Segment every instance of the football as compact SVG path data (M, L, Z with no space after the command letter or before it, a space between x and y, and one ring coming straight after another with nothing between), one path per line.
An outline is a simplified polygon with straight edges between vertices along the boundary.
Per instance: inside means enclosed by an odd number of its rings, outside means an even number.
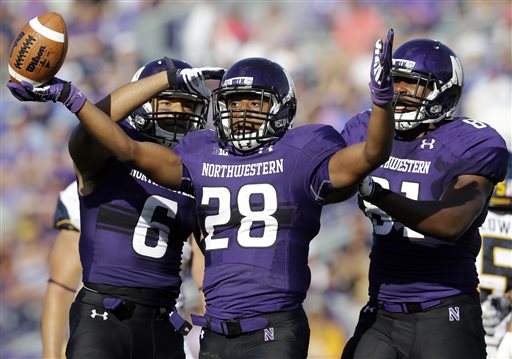
M32 19L25 25L14 39L10 47L8 68L11 79L17 82L26 81L30 83L34 86L39 86L50 80L60 69L65 59L68 45L68 38L66 26L63 18L59 13L53 12L49 12Z

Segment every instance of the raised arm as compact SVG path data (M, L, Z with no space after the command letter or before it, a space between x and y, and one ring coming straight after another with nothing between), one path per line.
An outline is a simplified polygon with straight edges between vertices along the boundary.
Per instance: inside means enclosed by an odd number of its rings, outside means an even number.
M171 188L178 188L181 182L182 170L181 160L173 151L166 147L156 143L150 142L141 142L131 139L121 128L96 106L87 100L81 110L76 113L77 116L86 130L115 157L120 161L124 162L148 175L156 182L164 186ZM156 82L161 75L157 73ZM148 99L143 99L142 103Z
M71 112L75 113L81 124L92 137L120 161L125 162L145 173L161 185L171 188L178 188L181 182L182 165L178 156L169 149L161 145L149 142L139 142L132 139L104 112L86 99L85 95L73 85L57 78L55 78L43 87L34 88L28 83L17 84L10 81L8 86L12 94L21 101L35 101L39 102L54 101L62 102ZM168 87L168 78L166 72L161 72L142 81L129 84L121 90L120 98L123 98L125 102L116 100L113 104L112 97L103 101L103 108L115 108L115 118L121 117ZM130 89L137 89L130 94ZM70 152L74 150L70 144ZM95 147L91 143L91 150Z
M163 71L147 78L125 85L111 95L100 102L101 109L90 102L86 98L75 86L68 82L55 78L42 87L34 88L26 82L19 84L10 81L7 85L12 94L21 101L29 101L44 102L48 101L61 102L72 112L76 114L84 129L104 148L120 161L128 163L133 167L145 173L158 183L169 188L178 188L181 182L182 170L182 163L178 156L166 147L150 142L140 142L132 140L114 121L125 117L134 109L169 87L171 83L175 86L186 88L187 91L200 93L205 89L204 80L218 78L224 73L224 69L214 68L184 69L178 73L175 68L168 67L168 71ZM83 138L79 139L80 133L75 133L76 138L70 144L70 152L76 151L75 145L81 141L88 143ZM89 142L91 149L98 147Z
M79 190L84 195L89 193L93 190L97 173L102 170L108 159L113 155L110 151L102 145L86 130L84 125L79 124L72 133L68 143L69 151L74 163L75 169L79 182ZM161 74L159 79L163 81L154 81L154 84L147 84L145 79L136 82L132 82L122 86L95 104L99 109L109 116L113 121L118 122L126 118L134 109L140 105L141 99L152 97L153 91L164 91L167 83Z
M366 142L355 144L338 151L329 161L329 174L332 185L338 189L346 189L354 186L372 171L387 161L391 152L394 132L394 113L391 104L393 96L393 85L391 77L391 59L394 31L390 29L384 42L380 39L376 42L370 75L370 82L371 96L373 104L368 128Z

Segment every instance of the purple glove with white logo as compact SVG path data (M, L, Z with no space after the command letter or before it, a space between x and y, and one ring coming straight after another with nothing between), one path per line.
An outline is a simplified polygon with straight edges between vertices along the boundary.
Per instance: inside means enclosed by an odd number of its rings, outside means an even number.
M226 71L224 68L216 67L187 68L183 69L176 69L172 61L166 57L165 60L168 67L167 72L168 81L171 88L176 88L189 93L199 95L208 98L211 96L211 91L206 85L204 81L209 79L216 80L220 80Z
M372 61L372 65L370 73L370 80L369 85L371 92L371 97L372 101L375 105L384 106L392 101L394 93L393 82L391 77L392 59L392 49L394 34L393 29L390 29L387 34L387 38L384 42L380 39L375 43L374 54Z
M13 81L8 81L7 86L14 97L21 101L44 102L52 101L55 102L61 102L73 113L77 113L82 108L86 101L86 98L78 88L70 83L55 77L42 86L36 87L27 82L23 81L19 84Z

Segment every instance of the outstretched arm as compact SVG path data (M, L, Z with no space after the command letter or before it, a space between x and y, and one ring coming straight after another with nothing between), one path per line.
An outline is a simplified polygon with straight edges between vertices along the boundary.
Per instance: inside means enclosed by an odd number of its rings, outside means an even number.
M391 103L393 96L393 85L391 77L391 59L394 31L390 29L384 42L380 39L376 42L370 75L371 80L369 85L371 90L371 96L373 104L367 134L366 142L355 144L338 151L329 161L329 174L332 185L338 189L345 189L353 187L368 174L386 161L391 153L394 130L394 113Z
M74 130L69 140L68 146L80 184L79 188L82 194L86 194L92 190L94 186L94 180L97 173L102 170L106 162L112 155L107 149L103 146L85 129L84 125L79 124ZM144 79L136 83L132 82L122 86L96 104L97 107L106 114L114 121L118 122L126 118L133 110L139 106L141 99L146 98L152 95L152 91L158 91L158 88L147 85Z
M87 100L84 94L75 86L70 83L53 77L45 86L35 88L30 84L26 82L18 84L10 80L7 85L14 97L21 101L46 102L50 101L63 103L71 112L75 114L85 129L95 140L120 161L128 163L133 167L143 172L161 185L170 188L177 188L181 185L182 164L178 156L168 148L151 142L139 142L132 139L102 110ZM142 81L134 82L128 89L136 86L137 90L129 96L132 102L123 104L119 102L120 109L115 110L115 116L122 116L170 86L167 73L165 71L149 77ZM110 108L117 108L118 101L110 104ZM98 147L90 143L91 151ZM71 153L77 149L70 148Z
M7 85L12 94L21 101L29 101L44 102L48 101L61 102L72 112L76 114L86 131L109 152L120 161L129 163L133 167L145 173L158 183L169 188L178 188L181 182L182 164L178 156L167 148L155 143L134 141L117 125L107 113L112 114L114 120L124 117L134 109L168 87L171 82L177 86L183 86L188 91L200 92L205 87L203 79L221 77L225 69L215 68L201 68L199 69L186 69L178 74L174 71L165 71L154 75L143 80L126 85L120 89L119 93L104 100L101 104L102 109L89 102L79 90L68 82L55 78L43 87L34 88L28 83L17 84L11 81ZM70 152L77 151L70 145ZM90 143L91 149L98 147Z
M160 81L145 79L135 82L131 82L122 86L98 102L96 106L110 117L114 121L118 122L124 119L136 108L140 105L141 99L148 98L161 91L165 90L167 84L166 80L161 74L158 79ZM74 129L69 140L69 151L77 170L77 174L85 180L85 182L93 178L98 171L102 169L107 159L113 155L93 137L90 133L86 131L84 125L80 124Z
M81 110L76 113L77 116L86 130L115 157L122 162L128 163L133 167L145 173L155 181L163 186L176 189L180 186L182 173L182 163L178 156L168 148L156 143L150 142L140 142L132 139L113 121L103 112L97 107L87 100ZM155 77L161 76L158 73ZM145 98L141 103L147 100Z

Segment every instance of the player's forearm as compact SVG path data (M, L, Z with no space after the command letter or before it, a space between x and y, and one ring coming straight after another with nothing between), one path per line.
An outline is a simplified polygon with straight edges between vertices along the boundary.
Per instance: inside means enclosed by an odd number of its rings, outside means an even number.
M364 149L364 152L366 160L374 169L386 162L391 154L394 131L394 115L391 103L386 104L388 105L381 106L373 105L370 118L369 125L367 131L367 138Z
M97 103L96 107L103 112L114 121L118 122L124 119L136 108L149 98L162 91L168 86L166 73L163 72L139 81L127 84L114 91L113 93ZM102 168L106 160L116 152L111 152L108 147L101 143L94 132L91 132L86 129L86 122L76 128L70 138L69 143L69 150L75 164L79 172L86 177L93 176L96 172ZM85 117L90 109L85 112L80 114L79 118Z
M413 200L393 192L372 203L380 208L393 218L413 230L425 235L435 237L438 239L453 242L455 241L466 231L473 221L473 217L468 217L466 213L447 203L439 201L419 201Z
M163 71L152 76L133 82L128 83L122 86L100 101L95 105L99 108L115 121L121 121L131 114L135 109L159 93L165 90L169 87L167 75L166 71Z
M98 108L88 101L87 101L79 112L75 113L86 130L92 136L111 153L119 160L123 162L134 161L135 159L135 150L136 142L131 139L114 121Z
M43 346L43 358L62 358L62 353L64 340L68 325L68 320L69 310L75 294L52 284L49 284L43 310L41 324L41 330Z

